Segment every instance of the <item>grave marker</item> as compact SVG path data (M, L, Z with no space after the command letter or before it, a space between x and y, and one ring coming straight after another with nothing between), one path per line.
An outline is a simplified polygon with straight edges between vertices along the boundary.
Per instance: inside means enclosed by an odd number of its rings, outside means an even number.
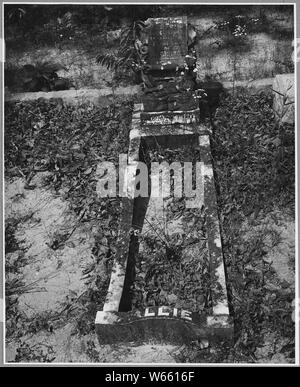
M147 61L150 70L156 77L154 88L146 90L141 105L135 105L132 121L128 159L129 166L134 169L145 149L158 146L159 149L174 147L198 147L200 156L198 161L204 163L203 175L200 180L204 182L204 192L200 200L186 201L190 206L199 210L204 206L207 214L207 241L200 245L206 249L209 259L209 276L214 286L207 290L209 306L203 310L199 308L194 312L185 307L177 307L169 305L148 305L144 308L132 309L130 300L139 245L138 236L144 228L146 212L164 211L163 199L150 197L150 199L129 197L123 200L124 205L118 239L120 246L116 255L108 293L103 310L97 313L95 324L100 343L110 343L119 341L150 340L177 343L184 343L198 339L207 339L212 342L218 340L233 339L233 325L229 314L225 274L212 165L211 161L209 129L199 123L199 110L193 99L192 90L178 89L176 79L181 76L177 69L186 65L185 57L188 53L187 36L187 17L150 19L148 30L149 55ZM162 97L161 109L155 109L155 104L151 104L158 96ZM186 99L186 103L181 105L181 109L176 110L172 103ZM192 260L200 260L201 250L198 254L192 256ZM135 189L135 180L131 179L132 193ZM162 91L166 86L167 92L165 98ZM172 75L174 79L170 79L165 74ZM187 79L189 74L189 69L187 69ZM137 230L137 234L131 230Z

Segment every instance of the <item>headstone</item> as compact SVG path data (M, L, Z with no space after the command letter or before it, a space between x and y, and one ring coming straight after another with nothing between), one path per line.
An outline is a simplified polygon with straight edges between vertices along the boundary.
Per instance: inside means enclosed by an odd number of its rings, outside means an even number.
M159 66L175 64L178 65L184 65L185 61L185 56L188 50L187 45L187 16L182 17L149 19L149 27L148 32L149 36L148 47L148 64L151 66Z
M201 210L203 205L208 216L204 226L208 236L197 245L193 243L193 250L185 250L185 257L189 252L196 265L199 276L202 271L209 275L209 282L205 288L205 279L198 276L193 279L196 288L201 288L203 301L197 299L196 310L189 301L190 296L186 295L182 300L185 305L176 304L177 297L171 288L167 295L173 295L173 300L158 298L148 290L142 291L138 284L136 288L132 285L138 280L139 273L137 265L139 248L143 249L142 237L138 240L141 231L149 236L148 220L145 228L144 220L153 219L163 222L163 230L166 229L166 211L163 199L153 193L160 183L155 183L151 174L151 191L150 198L133 197L124 198L123 215L118 237L119 246L115 259L106 301L102 311L98 311L95 322L95 328L101 344L123 341L147 341L151 340L175 343L184 343L204 339L210 342L227 340L232 341L233 335L233 326L229 313L224 265L211 158L209 134L195 135L199 129L199 114L196 78L196 56L188 42L187 17L170 18L148 19L146 36L143 42L149 49L143 60L142 74L144 85L144 94L141 98L141 104L134 109L128 156L129 165L134 173L129 181L133 194L137 188L135 177L137 172L139 160L149 162L151 149L163 153L163 149L169 149L174 144L173 152L185 145L194 146L200 161L203 165L200 179L203 189L203 193L192 200L186 201L187 215L190 208ZM190 285L192 275L185 276L180 265L180 280ZM167 282L159 276L152 279L158 282ZM148 270L144 270L141 283L146 283L145 276ZM163 254L168 261L169 245ZM206 252L203 261L199 260L204 248ZM154 239L159 234L155 230ZM162 305L168 302L173 305Z
M147 23L148 51L146 62L143 72L145 80L145 93L142 98L142 102L144 106L144 111L152 112L181 111L189 111L197 109L198 105L198 101L194 98L193 92L195 87L195 72L193 71L195 67L196 58L189 54L187 16L181 17L148 19Z
M277 120L283 123L289 123L293 124L295 121L295 78L294 74L280 74L276 76L273 85L274 99L273 106L276 116Z

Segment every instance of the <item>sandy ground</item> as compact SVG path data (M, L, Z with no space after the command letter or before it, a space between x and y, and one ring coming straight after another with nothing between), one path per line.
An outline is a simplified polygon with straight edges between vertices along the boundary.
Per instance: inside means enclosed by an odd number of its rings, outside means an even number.
M8 69L11 66L21 67L26 64L33 64L40 63L42 58L46 58L46 61L52 63L58 63L67 69L58 71L58 76L67 78L73 82L75 89L86 88L105 88L111 86L113 74L104 67L96 63L95 55L86 53L84 50L75 48L61 49L54 47L42 47L38 49L27 50L26 52L18 51L10 51L8 55L6 64Z
M82 271L92 259L91 250L93 243L93 230L81 226L75 229L63 248L54 250L49 247L54 236L73 230L76 219L68 209L68 205L62 198L43 186L43 175L39 174L30 182L37 187L32 190L24 189L24 181L20 178L6 184L6 193L5 212L6 218L20 219L15 231L15 235L21 249L25 247L25 264L22 268L21 277L30 290L19 296L19 308L26 317L34 322L50 316L52 329L49 330L50 325L33 333L24 332L19 338L8 337L6 345L6 361L15 362L18 348L26 343L34 354L31 361L42 362L49 358L56 362L141 363L176 363L176 355L181 349L177 346L148 343L141 344L131 343L110 346L100 345L94 334L79 335L76 329L76 314L80 312L80 304L76 301L86 289L85 282L82 278ZM246 237L260 232L267 227L280 235L280 242L274 245L271 234L265 241L267 253L264 259L271 263L277 274L267 286L282 290L283 283L286 288L294 288L294 249L295 239L293 218L276 210L267 217L254 225L245 223L244 228ZM280 348L286 343L271 332L265 332L265 343L256 351L258 362L283 363L287 360L279 353L275 349ZM11 261L18 259L18 253L10 253L6 259ZM66 316L63 312L67 309L74 312ZM21 276L10 272L9 276ZM17 328L23 326L18 323ZM36 355L37 351L43 355Z
M48 329L42 329L33 334L24 332L19 338L7 338L6 355L6 361L15 362L18 348L25 343L32 349L30 353L43 352L43 357L35 354L33 361L41 362L48 358L55 358L53 362L134 362L138 363L171 362L175 361L171 354L177 347L169 345L162 345L152 344L138 345L131 343L116 346L100 345L96 337L92 334L83 335L79 336L76 330L76 313L81 311L77 301L81 294L87 289L82 276L82 271L92 260L91 250L93 245L93 230L81 226L76 229L61 249L54 250L49 247L55 235L62 234L72 231L77 220L68 209L68 204L48 189L43 188L43 175L39 174L31 181L31 185L37 185L34 190L24 190L24 180L20 178L6 184L5 193L6 197L5 210L6 219L12 218L20 220L15 231L15 236L21 248L26 248L25 257L26 264L22 267L21 274L9 273L10 278L20 277L31 290L20 295L18 308L26 318L35 322L49 317ZM6 259L12 262L18 259L18 252L8 253ZM71 317L67 319L64 313L65 308L74 309ZM23 329L20 321L15 327Z
M50 245L56 235L70 232L73 228L76 220L68 210L68 204L48 190L41 187L41 176L39 175L30 183L38 186L33 190L25 190L22 179L15 180L12 184L7 185L6 196L6 217L19 219L31 215L27 221L19 223L15 232L16 239L20 242L20 246L26 248L27 263L22 272L26 284L35 284L38 288L36 292L22 294L19 298L20 308L26 309L26 313L29 317L35 314L59 309L59 305L69 296L78 296L84 289L84 284L81 280L82 268L92 259L90 252L93 242L93 236L85 229L75 229L63 249L52 250Z

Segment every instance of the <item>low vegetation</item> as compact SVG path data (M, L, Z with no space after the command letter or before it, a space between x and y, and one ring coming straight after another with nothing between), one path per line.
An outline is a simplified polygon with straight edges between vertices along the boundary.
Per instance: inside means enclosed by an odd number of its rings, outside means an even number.
M275 217L276 223L281 221L275 211L279 209L286 216L294 216L295 195L294 154L294 124L279 124L275 119L275 114L272 107L272 95L264 92L253 95L244 90L233 96L228 96L222 103L217 113L212 148L215 175L218 192L218 202L222 231L224 256L227 270L231 312L234 318L235 334L234 345L225 346L211 350L201 350L197 344L182 349L178 361L191 362L259 362L257 355L260 348L264 346L270 349L263 361L269 361L273 355L282 355L285 361L294 362L294 325L293 316L294 284L279 280L266 254L281 242L281 236L272 229L270 221L264 228L257 228L268 216ZM268 342L270 333L273 338Z
M20 176L26 181L25 189L34 190L36 185L30 183L36 174L47 172L44 177L43 186L69 203L69 211L75 215L77 222L74 227L88 224L90 228L97 225L98 231L91 253L94 258L93 263L83 269L82 275L86 283L86 291L75 302L80 305L80 313L76 315L77 331L87 335L93 328L93 321L97 309L103 306L109 281L111 264L116 250L115 246L120 210L118 198L99 198L96 193L96 182L95 173L97 164L101 161L112 161L117 164L120 153L126 152L128 145L132 106L130 101L115 101L105 108L98 108L89 104L78 106L66 106L59 100L47 101L42 99L32 102L10 103L5 104L5 176L7 184ZM51 330L51 322L63 313L72 311L74 316L74 300L67 300L60 310L40 315L34 322L18 309L18 297L25 292L38 291L38 282L27 286L23 280L22 269L29 262L25 258L26 249L15 236L15 232L25 219L6 219L6 291L7 301L6 305L7 339L19 338L43 330ZM64 246L74 231L73 227L64 234L58 232L49 239L48 246L54 253ZM18 354L18 359L36 360L26 345L21 345ZM45 352L45 348L35 356L50 358ZM18 259L14 258L13 252L18 252Z

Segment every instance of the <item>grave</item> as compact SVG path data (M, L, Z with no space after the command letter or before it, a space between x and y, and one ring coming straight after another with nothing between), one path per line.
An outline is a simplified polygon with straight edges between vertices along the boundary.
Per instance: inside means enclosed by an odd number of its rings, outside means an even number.
M100 343L106 343L147 340L177 343L184 343L199 339L207 339L211 342L222 340L232 340L233 326L229 313L224 262L223 258L210 147L210 129L199 122L199 111L192 89L182 87L176 88L178 78L181 85L190 75L191 67L186 65L186 57L189 53L186 17L181 18L149 19L148 33L149 54L147 58L147 68L155 81L154 90L147 90L141 104L136 104L133 115L126 172L123 177L126 194L122 202L122 215L118 237L118 249L115 258L109 287L103 310L97 312L95 324ZM153 109L151 103L158 98L156 93L167 86L169 91L175 86L173 102L178 102L178 111L174 105ZM161 175L153 172L153 165L158 165L161 160L168 161L171 169L178 163L180 174L176 176L173 168L173 177L170 181L171 190L166 192L160 191L160 183L165 184L170 177L169 170ZM195 165L190 171L192 195L175 194L175 190L182 184L186 187L184 163ZM152 172L147 181L149 195L139 196L142 168L140 161ZM158 66L170 65L171 76L163 67L159 78ZM185 67L184 75L177 73L181 65Z

